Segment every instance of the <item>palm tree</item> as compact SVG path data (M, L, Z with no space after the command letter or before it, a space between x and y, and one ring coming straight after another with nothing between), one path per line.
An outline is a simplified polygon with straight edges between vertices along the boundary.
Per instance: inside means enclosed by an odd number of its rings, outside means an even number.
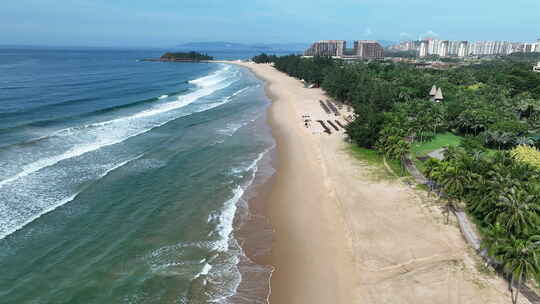
M449 213L454 207L454 200L460 199L464 193L466 187L470 182L468 173L457 165L455 161L444 162L436 169L430 172L430 177L440 184L447 197L445 206L446 222L447 224L449 221Z
M494 224L490 224L484 232L482 241L481 245L481 249L487 252L488 256L493 257L497 256L499 254L498 250L500 250L506 240L508 234L506 228L498 222Z
M505 146L511 142L512 142L512 133L506 132L502 132L500 138L500 144L503 144L501 145ZM499 151L501 148L499 145Z
M486 133L485 131L486 138L486 142L496 144L497 146L500 151L502 147L506 145L512 141L512 133L507 132L491 131L487 131Z
M537 277L540 272L539 253L539 244L540 236L536 235L526 239L520 239L511 234L510 237L504 241L501 242L497 248L498 254L496 258L501 262L503 271L508 277L510 281L509 288L512 293L512 303L517 304L520 291L522 284L533 277Z
M439 178L439 182L442 186L444 190L449 196L456 197L460 197L464 193L466 185L468 184L468 176L466 172L452 162L448 164L443 165L443 170Z
M534 141L532 138L524 136L520 136L522 137L517 137L514 141L515 144L518 145L523 145L530 146L534 145Z
M508 232L517 234L526 233L536 226L539 221L540 207L538 203L538 197L529 189L520 189L516 187L512 187L502 194L492 210L486 214L487 221L503 223Z
M438 129L443 125L445 121L445 117L444 114L441 109L436 109L432 114L433 133L436 134Z

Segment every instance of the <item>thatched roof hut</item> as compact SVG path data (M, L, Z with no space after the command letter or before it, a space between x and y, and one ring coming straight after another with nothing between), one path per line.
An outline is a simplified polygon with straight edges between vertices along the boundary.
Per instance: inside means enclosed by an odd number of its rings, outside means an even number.
M437 91L437 87L434 85L433 85L429 93L429 95L433 97L434 96L436 95Z
M434 100L438 102L443 100L444 99L441 88L438 88L436 93L435 96Z

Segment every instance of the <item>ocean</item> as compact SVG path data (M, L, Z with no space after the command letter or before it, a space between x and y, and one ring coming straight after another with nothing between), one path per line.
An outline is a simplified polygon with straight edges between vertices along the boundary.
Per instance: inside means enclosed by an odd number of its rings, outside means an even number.
M151 50L0 48L0 303L266 303L271 268L255 264L245 256L238 233L250 215L247 200L257 186L272 175L271 160L275 144L265 120L269 102L264 93L263 83L247 70L236 66L216 63L176 63L142 62L137 59L160 56L161 51Z

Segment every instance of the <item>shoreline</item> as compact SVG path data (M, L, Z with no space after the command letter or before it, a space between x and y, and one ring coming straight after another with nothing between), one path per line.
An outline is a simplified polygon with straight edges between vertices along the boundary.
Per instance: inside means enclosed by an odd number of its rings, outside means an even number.
M255 196L249 200L249 206L256 208L270 219L274 232L271 253L266 256L250 257L250 245L243 246L248 256L257 264L272 265L275 269L271 277L270 303L324 303L335 302L336 298L342 299L341 303L348 303L351 297L350 291L353 287L352 258L348 253L348 242L343 224L338 221L341 217L339 208L331 204L322 209L306 204L294 204L298 201L306 202L306 198L298 198L296 189L313 187L318 188L309 197L308 201L328 200L330 195L325 189L324 177L318 166L312 166L318 162L316 154L311 155L305 148L312 145L308 137L298 134L300 138L306 139L306 145L294 145L295 137L290 136L291 128L295 127L295 132L303 133L302 124L293 123L295 110L276 92L284 90L274 87L277 81L258 71L254 71L247 63L224 61L224 63L239 65L247 68L265 83L265 93L271 102L267 114L267 121L276 142L274 165L275 173L263 184L259 185ZM328 263L323 267L312 267L319 258L331 260L337 255L342 257L335 263ZM319 234L311 234L306 230L313 219L323 224L315 227ZM309 179L298 180L298 173L308 168L312 171ZM300 215L301 221L291 220L290 215ZM298 85L300 81L290 78L290 85ZM304 281L307 273L315 284ZM342 271L337 273L336 264ZM296 179L298 184L288 182ZM291 155L296 159L291 162ZM247 228L254 228L248 224ZM333 279L327 275L332 274Z
M477 304L507 303L510 298L506 283L501 278L481 272L482 262L464 241L456 224L445 225L441 205L424 192L412 189L395 180L375 180L372 173L375 169L350 155L342 131L326 135L317 123L308 129L304 127L301 116L308 114L315 120L335 120L335 116L329 116L321 110L318 101L327 99L322 89L306 89L300 81L283 74L267 64L255 64L236 61L219 61L245 67L265 82L265 93L272 103L268 109L268 123L276 143L276 174L262 186L266 191L250 200L249 204L262 205L274 231L271 252L267 257L253 261L275 267L271 280L270 304L303 303L385 303L407 304L456 303Z

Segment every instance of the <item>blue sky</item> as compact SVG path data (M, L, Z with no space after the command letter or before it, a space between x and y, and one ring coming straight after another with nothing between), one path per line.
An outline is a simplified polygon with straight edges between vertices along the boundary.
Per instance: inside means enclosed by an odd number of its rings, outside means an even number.
M85 46L142 46L169 47L183 42L204 41L260 42L265 43L309 42L322 39L380 39L397 41L425 36L437 36L444 39L533 41L540 38L540 0L455 0L451 1L431 0L275 0L115 0L1 0L0 13L0 44L62 45Z

